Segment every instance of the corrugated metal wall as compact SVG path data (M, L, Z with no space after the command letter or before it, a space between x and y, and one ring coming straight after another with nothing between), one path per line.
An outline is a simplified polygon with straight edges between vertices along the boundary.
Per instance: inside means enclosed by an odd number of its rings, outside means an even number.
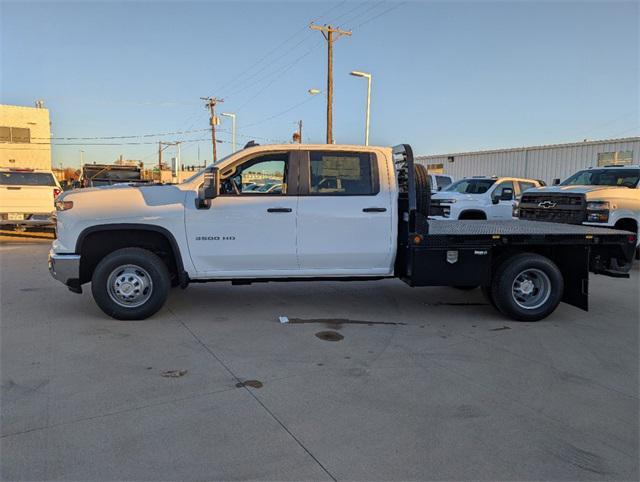
M602 141L595 141L549 146L539 146L502 150L447 154L432 156L419 156L415 159L422 164L443 164L444 172L451 175L456 179L473 176L508 176L541 179L550 184L556 178L564 179L581 169L597 166L598 153L622 151L633 151L633 164L640 164L640 137ZM448 160L451 156L455 159L452 163Z

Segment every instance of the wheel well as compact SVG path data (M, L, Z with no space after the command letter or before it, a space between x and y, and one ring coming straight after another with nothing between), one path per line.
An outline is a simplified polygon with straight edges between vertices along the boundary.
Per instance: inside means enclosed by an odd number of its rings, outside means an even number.
M638 224L636 220L629 218L625 218L617 221L614 227L617 229L633 232L634 233L638 233Z
M487 218L486 213L482 211L478 210L465 210L459 215L458 219L463 220L486 220Z
M89 282L98 263L107 255L119 249L131 247L136 247L148 250L154 253L164 261L171 275L172 286L182 283L182 263L177 250L166 235L158 231L142 229L105 229L103 230L94 230L79 239L80 246L75 251L81 255L80 270L80 284Z

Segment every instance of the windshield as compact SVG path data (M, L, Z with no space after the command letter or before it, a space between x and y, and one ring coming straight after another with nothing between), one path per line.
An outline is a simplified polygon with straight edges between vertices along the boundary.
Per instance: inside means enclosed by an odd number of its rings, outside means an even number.
M560 184L561 186L584 185L618 186L623 187L635 188L638 184L640 177L640 169L593 169L579 172L570 177Z
M0 172L0 185L10 185L33 186L56 186L53 175L49 173L41 173L29 172L13 171L5 172Z
M495 179L465 179L452 183L442 191L449 192L455 192L469 194L481 194L486 193L489 189L496 181Z

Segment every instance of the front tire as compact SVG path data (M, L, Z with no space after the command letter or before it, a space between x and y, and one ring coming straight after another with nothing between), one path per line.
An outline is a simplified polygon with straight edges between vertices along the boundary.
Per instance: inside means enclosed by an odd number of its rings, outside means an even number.
M524 253L507 258L499 266L494 274L491 290L492 297L496 306L503 314L517 321L538 321L545 318L553 312L561 301L563 295L564 281L561 273L557 266L549 259L538 254Z
M125 248L113 252L107 256L98 264L93 273L91 290L95 301L104 313L116 319L123 320L140 320L148 318L157 312L164 304L168 296L171 285L170 274L166 265L158 256L147 250L139 248Z

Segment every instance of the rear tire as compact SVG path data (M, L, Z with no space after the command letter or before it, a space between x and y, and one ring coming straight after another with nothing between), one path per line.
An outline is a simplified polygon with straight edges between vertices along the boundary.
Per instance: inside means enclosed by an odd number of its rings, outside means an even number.
M431 187L428 172L426 167L420 164L414 164L414 172L416 191L416 195L417 211L425 216L428 216L429 212L431 197Z
M171 285L170 273L165 263L155 254L147 250L139 248L124 248L113 252L108 255L98 264L93 273L91 290L95 301L104 313L116 319L123 320L140 320L145 319L156 313L164 304L168 296Z
M541 255L529 253L523 253L505 259L498 267L494 274L491 289L491 294L496 307L505 315L517 321L538 321L545 318L554 311L562 299L564 284L562 274L556 265L549 259Z

